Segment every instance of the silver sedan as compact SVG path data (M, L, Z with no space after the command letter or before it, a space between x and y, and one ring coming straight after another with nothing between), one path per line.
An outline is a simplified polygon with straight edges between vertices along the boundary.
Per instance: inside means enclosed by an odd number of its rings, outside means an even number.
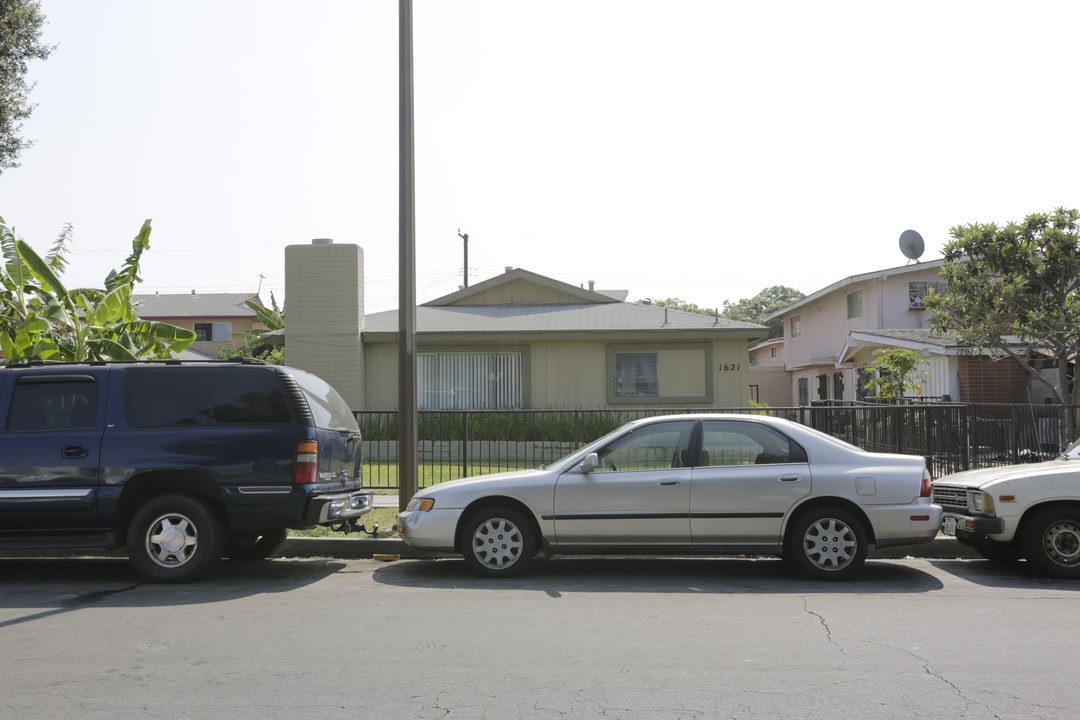
M487 576L513 576L524 570L538 553L645 555L670 554L743 554L781 556L801 573L817 578L840 579L860 569L870 548L932 541L941 526L942 508L930 503L931 481L922 457L868 452L804 425L768 416L725 414L690 414L655 417L634 421L544 468L459 479L419 491L398 518L394 529L414 548L462 554L474 571Z

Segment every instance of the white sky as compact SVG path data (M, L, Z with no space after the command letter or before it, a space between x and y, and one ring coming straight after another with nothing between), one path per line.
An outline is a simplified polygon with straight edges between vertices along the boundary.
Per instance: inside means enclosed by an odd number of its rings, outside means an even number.
M903 3L691 0L414 0L417 300L423 302L455 290L462 281L463 247L457 231L468 233L471 285L515 266L575 284L629 290L631 299L677 297L710 308L779 283L810 293L847 276L905 264L897 239L909 227L923 234L926 260L938 258L953 225L1018 220L1031 213L1078 206L1077 72L1080 67L1080 2L908 1ZM33 247L45 252L67 221L76 228L67 284L100 286L109 269L119 268L143 219L154 219L139 292L254 292L284 300L284 247L324 236L364 247L368 312L393 309L398 300L398 0L44 0L46 42L60 44L50 59L30 66L37 108L22 134L36 141L17 168L0 174L0 212Z

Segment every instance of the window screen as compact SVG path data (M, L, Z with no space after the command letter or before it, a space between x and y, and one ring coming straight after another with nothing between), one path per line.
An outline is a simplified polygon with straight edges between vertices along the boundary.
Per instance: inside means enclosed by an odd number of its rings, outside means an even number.
M616 397L657 397L659 393L658 372L658 352L632 352L618 351L614 353L615 369L615 382L614 393Z
M485 353L422 353L417 356L418 405L420 409L431 410L472 409L517 409L523 407L523 355L519 352L489 352Z

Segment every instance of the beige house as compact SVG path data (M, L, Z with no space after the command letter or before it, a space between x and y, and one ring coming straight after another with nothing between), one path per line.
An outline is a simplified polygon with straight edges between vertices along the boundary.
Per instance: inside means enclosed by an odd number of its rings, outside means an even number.
M1003 356L988 356L958 342L952 335L932 332L924 301L928 292L944 283L940 273L945 260L935 260L853 276L822 289L768 317L784 321L783 354L793 405L867 400L866 384L872 377L876 351L893 348L913 349L924 358L916 379L923 390L918 395L925 399L972 403L1041 403L1050 396L1046 387L1029 375L1017 361ZM751 383L759 382L756 366L751 371ZM1016 351L1025 352L1025 346L1017 340Z
M769 338L749 348L749 378L751 399L772 407L788 407L792 405L792 393L790 375L785 366L783 338Z
M573 285L520 269L509 268L503 274L416 307L417 396L420 409L578 409L641 407L746 407L750 402L746 344L768 333L764 326L625 301L626 291L605 291ZM398 393L398 311L363 314L363 253L357 246L315 240L311 245L290 246L286 251L286 291L288 310L286 353L288 363L318 373L338 388L355 409L396 410Z
M864 342L872 330L923 331L920 337L929 338L929 317L924 305L926 294L943 282L940 273L944 260L934 260L852 276L811 294L769 317L784 321L784 367L788 374L792 404L801 405L830 401L850 401L863 399L868 367L873 361L872 350L878 347L906 346L904 342L878 333L873 344ZM956 375L946 354L933 358L927 370L924 395L957 397Z
M261 306L262 302L257 294L243 293L197 293L194 289L190 293L168 294L137 294L133 296L139 317L143 319L164 322L195 331L198 338L189 349L213 358L223 348L235 348L243 344L247 331L264 327L257 320L255 312L246 305L246 301L252 301Z

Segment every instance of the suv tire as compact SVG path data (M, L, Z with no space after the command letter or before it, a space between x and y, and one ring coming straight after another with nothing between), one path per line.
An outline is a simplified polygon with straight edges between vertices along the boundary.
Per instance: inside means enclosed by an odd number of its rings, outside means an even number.
M189 581L201 577L221 559L224 537L221 524L204 502L186 495L170 494L153 498L141 506L132 518L127 535L127 549L129 557L139 574L150 581L168 583Z

